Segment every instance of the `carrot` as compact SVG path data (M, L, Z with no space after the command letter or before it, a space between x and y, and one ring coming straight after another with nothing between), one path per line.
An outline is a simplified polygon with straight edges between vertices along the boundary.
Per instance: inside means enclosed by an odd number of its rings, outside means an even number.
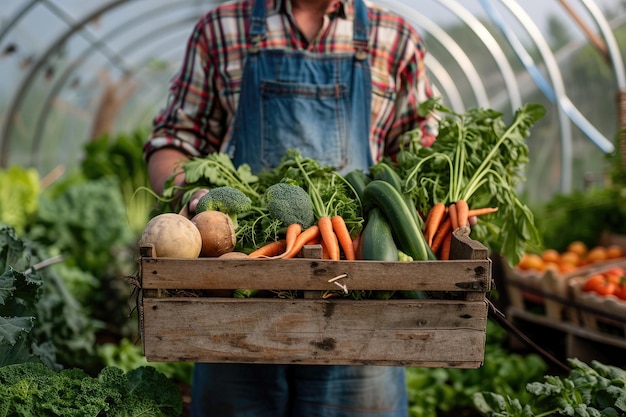
M449 215L443 222L440 227L437 231L433 239L433 244L432 242L431 248L432 252L437 253L447 235L451 234L452 230L451 225L451 220Z
M280 240L271 242L264 245L252 252L247 256L250 258L261 258L275 256L280 254L285 251L286 243L285 239Z
M355 236L352 241L354 250L355 252L355 258L357 258L359 253L360 248L359 250L360 239L361 235L359 234Z
M318 219L318 223L317 223L322 240L327 249L331 259L334 260L339 260L339 256L340 252L338 240L336 235L333 229L331 218L328 216L322 216Z
M470 209L468 212L468 218L473 217L477 217L483 215L489 214L497 211L499 209L496 207L486 207L484 208Z
M436 232L444 219L446 212L446 208L444 202L439 202L434 205L431 208L428 212L427 217L424 223L424 236L429 246L432 245L432 241Z
M285 252L290 252L295 242L297 237L302 231L302 226L298 223L291 223L287 228L285 235L286 245Z
M318 233L316 236L315 236L307 242L306 241L305 246L308 245L316 245L321 243L321 239Z
M441 247L439 258L441 260L449 260L450 250L451 243L452 233L447 233Z
M343 250L345 259L348 260L355 260L355 251L350 233L342 216L338 215L331 216L331 222L339 244Z
M469 227L469 220L468 216L469 208L467 201L462 199L458 199L455 204L457 215L457 219L458 227Z
M452 231L456 230L459 226L458 219L458 215L456 207L456 203L451 203L448 207L448 214L451 221Z
M286 251L279 255L270 258L272 259L294 258L301 250L304 245L318 235L319 235L319 227L316 225L312 225L303 231L297 236L293 245L289 251Z

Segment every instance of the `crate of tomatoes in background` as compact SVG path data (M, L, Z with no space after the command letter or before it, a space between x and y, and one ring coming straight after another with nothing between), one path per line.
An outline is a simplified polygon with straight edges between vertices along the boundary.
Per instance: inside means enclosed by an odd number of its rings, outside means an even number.
M586 276L602 269L621 264L626 265L626 248L624 244L618 237L608 236L602 236L597 246L589 247L581 241L572 241L563 252L548 248L539 253L526 253L517 265L511 266L504 262L504 279L511 306L538 315L542 315L551 320L561 322L580 324L581 318L578 308L573 301L573 288L570 284L577 278Z
M618 265L608 266L572 280L569 284L573 298L579 312L582 326L591 330L626 339L626 261Z

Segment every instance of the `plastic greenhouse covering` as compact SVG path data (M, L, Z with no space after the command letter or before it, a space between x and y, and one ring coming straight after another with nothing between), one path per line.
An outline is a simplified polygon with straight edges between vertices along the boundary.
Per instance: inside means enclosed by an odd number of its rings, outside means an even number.
M380 4L400 13L413 23L425 40L429 50L427 65L434 84L446 105L459 112L475 106L494 108L510 115L525 102L540 102L548 108L548 114L529 140L532 163L527 184L548 194L582 187L601 171L604 156L620 147L619 129L624 124L622 104L625 87L623 54L626 40L622 29L626 16L626 4L616 0L517 0L374 0ZM169 80L178 68L187 38L197 18L220 2L205 0L3 0L0 15L0 162L2 168L18 165L37 168L43 175L59 167L70 167L80 161L84 144L104 133L115 134L150 128L152 118L164 103Z

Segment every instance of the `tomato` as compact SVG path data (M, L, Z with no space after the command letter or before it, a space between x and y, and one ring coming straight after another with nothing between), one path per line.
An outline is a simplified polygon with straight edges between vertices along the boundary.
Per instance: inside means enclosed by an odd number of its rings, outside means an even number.
M613 294L618 287L618 285L610 280L608 277L600 273L592 275L587 279L582 287L583 291L595 292L601 295L608 295Z
M626 300L626 282L623 282L619 284L613 294L617 297L623 300Z
M624 268L617 266L608 269L602 272L607 278L610 281L617 284L621 279L622 277L626 276L626 270L624 270Z

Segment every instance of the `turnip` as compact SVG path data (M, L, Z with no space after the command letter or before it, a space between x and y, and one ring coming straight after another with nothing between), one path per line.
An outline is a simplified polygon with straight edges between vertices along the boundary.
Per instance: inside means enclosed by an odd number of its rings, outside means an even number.
M218 211L209 210L198 213L190 220L200 232L202 243L202 247L200 252L200 256L207 257L218 257L234 250L236 242L236 237L233 223L231 219L227 214Z
M186 217L175 213L163 213L152 218L145 227L139 242L139 247L153 245L156 257L196 258L200 255L202 246L202 237L198 228Z

